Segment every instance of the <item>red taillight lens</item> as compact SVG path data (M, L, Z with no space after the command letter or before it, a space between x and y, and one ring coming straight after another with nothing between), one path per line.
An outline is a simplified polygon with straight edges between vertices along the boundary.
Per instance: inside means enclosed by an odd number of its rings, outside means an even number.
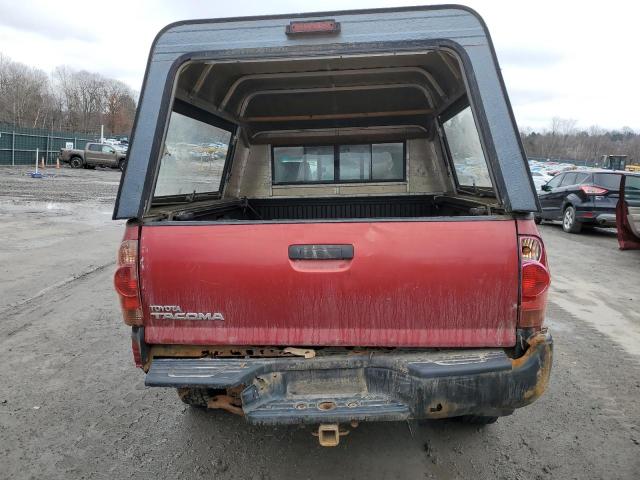
M522 267L522 295L523 299L537 297L546 291L550 284L550 277L546 268L538 262L534 261L524 263Z
M142 325L143 318L138 285L138 255L137 226L128 226L125 234L125 238L121 244L118 253L117 259L118 267L114 276L114 284L116 291L120 297L124 323L131 326L138 326Z
M584 186L580 186L580 188L585 194L590 195L603 195L609 192L608 191L608 190L599 187L583 185Z
M114 278L115 289L121 296L126 298L133 297L137 297L137 281L134 270L131 266L121 266L116 271Z
M541 328L544 321L546 306L547 293L550 285L550 275L546 265L546 256L543 244L539 237L532 236L520 236L521 257L521 296L520 315L518 326L523 327Z

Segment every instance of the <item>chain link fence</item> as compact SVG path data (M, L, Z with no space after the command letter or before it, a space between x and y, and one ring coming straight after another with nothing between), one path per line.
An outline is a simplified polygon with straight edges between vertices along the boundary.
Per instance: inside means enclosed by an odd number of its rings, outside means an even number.
M44 158L47 165L54 165L61 148L75 148L84 149L86 143L98 139L99 135L92 135L84 133L51 131L43 129L37 129L17 127L13 125L0 123L0 165L35 165L36 157L36 151L38 151L38 163Z

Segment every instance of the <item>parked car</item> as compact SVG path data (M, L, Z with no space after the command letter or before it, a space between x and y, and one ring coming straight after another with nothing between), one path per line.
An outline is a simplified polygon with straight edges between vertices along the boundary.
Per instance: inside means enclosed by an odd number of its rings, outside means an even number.
M619 197L620 181L623 176L632 174L628 172L613 172L609 170L595 169L587 171L571 171L558 174L542 187L542 192L538 194L542 212L535 217L538 223L544 220L561 220L564 231L568 233L578 233L586 226L616 227L616 207Z
M126 152L120 151L111 145L99 143L87 143L84 150L76 149L61 149L58 157L60 162L69 164L73 168L94 168L98 166L117 168L123 171L126 163Z
M456 5L324 13L320 21L315 14L180 22L163 29L153 45L140 99L127 168L121 180L113 219L127 220L114 280L125 323L132 327L133 357L148 386L176 388L184 403L232 412L255 424L312 424L322 445L335 446L346 429L362 421L455 417L478 424L490 423L541 397L549 381L553 341L543 322L550 278L544 246L533 219L538 203L491 41L483 21L475 12ZM188 145L207 145L213 138L224 143L224 157L204 163Z
M542 191L542 186L548 183L553 177L553 176L547 174L540 171L532 170L531 173L536 189L536 191Z

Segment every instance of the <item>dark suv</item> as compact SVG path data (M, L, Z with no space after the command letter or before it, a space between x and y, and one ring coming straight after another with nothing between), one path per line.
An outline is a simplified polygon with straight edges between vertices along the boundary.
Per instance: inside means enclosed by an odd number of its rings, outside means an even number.
M562 220L564 232L573 233L579 233L583 226L593 226L616 227L616 205L619 198L620 182L622 175L634 175L629 172L602 170L596 170L582 171L578 170L560 173L543 186L539 198L542 210L540 214L535 217L538 224L543 220Z

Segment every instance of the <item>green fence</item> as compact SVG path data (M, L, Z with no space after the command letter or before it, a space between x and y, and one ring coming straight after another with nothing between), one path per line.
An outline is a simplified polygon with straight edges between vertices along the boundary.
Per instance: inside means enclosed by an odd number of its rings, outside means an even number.
M50 131L41 129L22 128L0 123L0 165L34 165L36 160L36 151L38 151L38 160L44 159L48 165L55 164L61 148L78 148L83 149L86 143L98 139L99 135L91 135L84 133Z

